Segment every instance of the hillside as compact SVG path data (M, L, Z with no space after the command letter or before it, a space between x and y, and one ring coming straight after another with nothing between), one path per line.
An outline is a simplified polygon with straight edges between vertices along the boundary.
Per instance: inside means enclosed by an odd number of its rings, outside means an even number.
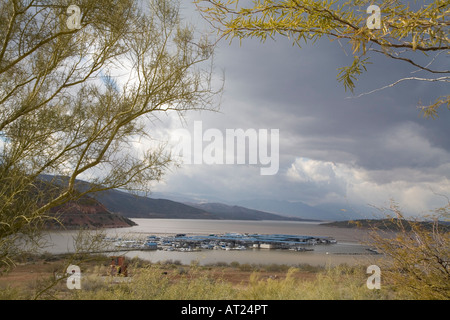
M120 190L113 189L95 193L90 193L89 196L95 199L99 202L109 211L127 218L153 218L192 219L219 219L218 217L203 210L196 208L174 201L163 199L153 199L146 197L134 195ZM59 176L42 175L42 179L64 186L67 182L67 177ZM82 180L76 180L76 189L83 192L90 188L90 184Z
M98 201L87 195L81 195L74 191L72 199L58 206L52 207L46 214L57 219L49 219L44 221L44 228L53 229L72 229L85 228L89 229L100 228L114 228L129 227L137 224L127 218L110 212ZM28 191L29 201L36 201L36 205L40 206L45 204L59 196L63 191L63 186L48 179L37 179L33 184L29 186Z
M254 209L250 209L242 206L232 206L219 203L183 203L176 201L165 199L158 199L135 195L119 190L114 189L90 194L89 195L99 201L110 212L129 218L150 218L173 219L211 219L234 220L292 220L299 221L306 220L296 217L291 217ZM60 185L64 185L67 180L66 177L43 176L48 181L56 181ZM90 187L89 183L81 180L77 180L76 187L79 191L86 191Z
M155 199L129 194L129 193L117 190L109 190L102 192L96 193L92 195L94 197L104 205L109 210L113 212L129 218L154 218L177 219L221 219L218 216L207 211L174 201L163 199Z
M102 203L111 211L122 215L129 218L153 218L176 219L211 219L234 220L303 220L298 218L292 218L238 206L231 206L219 203L182 203L165 199L157 199L133 195L119 190L110 190L103 192L92 195Z
M251 209L239 206L232 206L220 203L188 203L189 205L215 214L219 216L223 219L236 220L289 220L300 221L305 220L299 218L283 216L279 215L258 210Z
M385 219L361 219L359 220L338 221L327 223L322 224L324 225L334 227L349 228L376 229L381 230L398 231L400 230L395 220ZM433 223L424 221L416 222L411 221L407 220L402 220L402 223L407 231L411 231L411 223L419 224L419 226L427 230L433 230ZM445 222L440 222L439 225L440 230L446 232L450 232L450 225Z
M59 222L51 221L46 224L47 228L52 229L72 229L85 228L89 229L106 228L116 228L129 227L137 224L127 218L120 215L111 213L98 201L88 196L84 196L75 201L70 201L60 206L55 207L50 210L51 215L57 217Z

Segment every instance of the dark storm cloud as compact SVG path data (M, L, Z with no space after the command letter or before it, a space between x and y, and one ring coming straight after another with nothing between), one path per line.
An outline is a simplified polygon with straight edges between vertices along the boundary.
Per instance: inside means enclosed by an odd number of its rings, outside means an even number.
M242 117L256 125L266 125L279 128L288 138L292 152L306 152L318 149L328 150L328 160L341 161L339 154L346 153L352 154L356 162L368 169L393 168L401 166L427 167L450 161L447 155L437 149L449 150L449 139L444 139L450 132L449 125L449 115L443 109L438 120L424 119L417 108L418 102L429 103L439 96L445 94L445 86L418 82L409 82L368 95L356 97L359 93L367 92L391 83L410 74L413 69L404 64L391 61L384 57L374 57L374 63L358 82L355 95L345 91L342 85L336 79L337 69L350 61L337 43L328 43L328 39L318 44L300 49L291 46L283 39L276 42L261 43L257 41L248 41L241 47L233 43L231 47L221 46L218 63L225 66L227 78L225 100L230 99L236 103L224 105L223 112L227 114L234 114L236 119ZM423 144L414 145L414 139L420 138L436 146L436 154L430 154ZM300 141L296 149L296 140Z
M189 166L168 176L164 190L169 190L215 196L230 200L256 197L305 201L342 198L354 196L357 201L368 202L369 197L386 200L391 196L415 200L414 205L424 207L429 201L423 192L431 189L450 195L450 112L443 107L435 120L423 118L417 107L419 103L430 104L438 97L449 93L449 84L442 84L410 81L370 94L357 96L390 84L404 77L425 76L410 65L375 54L371 60L373 64L359 77L354 94L345 91L343 85L336 80L337 69L352 64L351 50L343 43L323 39L312 45L305 45L301 48L294 46L284 37L262 43L256 40L233 41L230 46L227 40L219 43L215 61L216 69L225 71L225 89L220 113L205 113L188 115L187 123L201 119L205 128L217 128L223 131L228 128L280 129L280 170L276 176L260 177L258 169L250 166ZM446 60L441 57L432 65L436 68L442 67Z

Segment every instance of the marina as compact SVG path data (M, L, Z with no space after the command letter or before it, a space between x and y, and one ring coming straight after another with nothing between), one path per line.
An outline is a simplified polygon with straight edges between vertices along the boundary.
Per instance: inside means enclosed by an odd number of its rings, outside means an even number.
M98 253L112 253L116 255L124 255L129 258L137 257L144 260L153 262L178 261L184 264L189 264L193 261L197 261L202 265L218 263L238 262L242 264L281 264L296 265L300 263L315 265L336 265L342 263L352 264L359 263L367 258L378 257L374 252L369 251L371 246L362 243L368 232L352 228L332 228L319 223L288 221L251 221L217 220L179 219L133 219L138 225L130 228L108 229L103 232L101 245ZM47 235L48 246L44 250L53 253L64 253L77 251L74 241L77 231L67 231L53 231Z
M298 235L274 234L224 233L226 234L193 235L179 234L168 236L164 236L150 235L142 239L105 238L104 240L112 243L114 247L119 249L146 250L185 251L218 250L236 250L259 249L282 249L294 251L313 251L312 246L325 244L328 245L338 243L333 237L319 237Z

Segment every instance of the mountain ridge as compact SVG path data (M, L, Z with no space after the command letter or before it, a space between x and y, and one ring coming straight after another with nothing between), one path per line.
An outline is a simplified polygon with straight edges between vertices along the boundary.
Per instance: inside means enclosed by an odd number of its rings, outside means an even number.
M233 206L222 204L211 204L208 206L196 203L184 203L175 201L168 199L160 199L137 195L132 194L121 190L113 189L88 194L89 196L97 200L109 211L127 218L144 218L185 219L244 220L291 220L302 221L303 219L296 217L291 217L243 207L235 205ZM64 185L67 181L67 177L61 176L51 176L47 175L42 177L47 181L51 181L60 185ZM76 187L79 192L87 191L91 183L82 180L76 180Z
M72 229L83 228L87 229L104 228L120 228L133 226L137 224L125 217L111 212L102 204L97 200L87 195L78 194L75 190L73 199L49 209L49 215L55 219L44 220L44 228L49 229ZM38 193L40 202L44 203L49 200L54 196L63 192L62 186L46 180L37 180L31 193Z
M332 204L312 206L300 201L288 201L269 199L256 199L240 200L233 202L223 200L218 198L208 202L207 198L171 193L154 192L149 196L131 194L122 190L113 189L88 194L102 203L110 212L122 215L127 218L148 218L177 219L253 220L316 221L337 221L366 218L362 213L348 206L341 204ZM62 185L66 183L68 177L60 176L43 176L48 181ZM76 180L76 188L81 192L86 191L92 184L82 180Z
M310 221L312 220L295 217L284 216L276 214L258 210L248 208L236 205L229 205L221 203L208 202L204 203L188 203L189 205L205 210L216 213L222 217L231 220L242 220L241 217L244 216L248 219L245 220L267 220L290 221Z

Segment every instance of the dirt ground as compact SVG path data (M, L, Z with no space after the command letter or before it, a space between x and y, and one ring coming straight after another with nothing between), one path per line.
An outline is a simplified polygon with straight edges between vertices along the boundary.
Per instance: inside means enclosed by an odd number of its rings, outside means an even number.
M0 290L8 287L12 288L29 289L33 288L36 282L40 281L60 275L65 266L64 260L50 261L43 259L39 259L35 261L19 264L9 272L0 275ZM216 266L210 266L206 267L199 267L196 274L201 275L207 275L215 279L229 282L235 286L245 286L249 281L254 270L241 270L236 267L224 266L226 267ZM173 281L190 271L190 266L176 265L159 265L157 272L161 272L162 275L169 275ZM258 270L258 279L275 279L280 280L286 277L287 272L283 271L274 271ZM108 270L108 260L101 261L91 261L82 265L87 270L87 274L91 274L95 267L102 270ZM299 271L294 274L295 277L304 280L312 280L316 278L317 274L316 272ZM129 271L131 279L136 270L131 267ZM105 272L104 276L108 275Z

